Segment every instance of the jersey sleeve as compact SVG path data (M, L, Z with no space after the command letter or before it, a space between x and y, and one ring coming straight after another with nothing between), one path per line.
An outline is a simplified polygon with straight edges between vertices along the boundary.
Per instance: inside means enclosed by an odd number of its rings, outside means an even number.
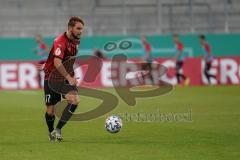
M54 43L53 48L54 46L53 51L54 58L55 57L59 57L57 58L63 59L65 54L65 50L66 46L65 47L65 42L60 40L55 40Z

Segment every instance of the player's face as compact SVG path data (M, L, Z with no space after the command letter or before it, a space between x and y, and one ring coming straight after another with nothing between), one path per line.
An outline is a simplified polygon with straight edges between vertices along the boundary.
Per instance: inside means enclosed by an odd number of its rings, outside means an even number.
M41 41L41 38L38 34L35 38L38 43L42 42Z
M200 38L200 44L203 45L204 45L205 40L204 42L204 40Z
M179 39L176 35L174 38L174 42L177 43L179 42Z
M77 22L74 27L71 28L71 31L73 38L78 39L80 39L81 34L83 31L84 25L82 23L78 22Z
M146 37L144 36L141 38L142 42L142 43L146 43Z

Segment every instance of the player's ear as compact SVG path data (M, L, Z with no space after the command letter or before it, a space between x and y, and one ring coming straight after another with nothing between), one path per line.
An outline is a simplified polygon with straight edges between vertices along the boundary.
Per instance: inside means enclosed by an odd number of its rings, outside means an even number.
M68 26L68 31L72 31L73 26L72 28L72 26Z

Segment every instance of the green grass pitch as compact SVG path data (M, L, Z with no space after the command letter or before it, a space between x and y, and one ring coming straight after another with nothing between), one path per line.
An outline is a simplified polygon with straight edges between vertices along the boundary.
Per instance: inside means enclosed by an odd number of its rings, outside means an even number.
M144 160L148 159L163 160L234 160L239 159L240 155L240 90L239 86L223 86L221 87L182 87L176 88L169 94L162 96L142 99L138 99L136 107L128 107L121 99L117 108L108 114L96 119L85 122L69 122L63 129L63 133L64 141L52 143L48 142L47 131L44 118L45 110L42 91L0 91L0 160L56 160L63 159L74 160L78 159L93 160ZM149 114L159 112L164 114L173 113L187 113L191 110L191 121L163 120L158 121L150 120L146 122L127 119L123 120L123 128L119 133L115 134L107 133L104 129L104 120L108 115L129 113L127 114L142 113ZM80 107L77 111L82 112L92 108L101 102L92 98L81 97ZM116 94L111 88L106 91Z

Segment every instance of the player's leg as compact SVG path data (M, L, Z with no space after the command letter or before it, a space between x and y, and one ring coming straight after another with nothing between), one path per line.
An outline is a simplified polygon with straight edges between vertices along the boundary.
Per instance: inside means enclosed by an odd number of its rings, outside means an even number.
M209 77L217 79L216 78L216 76L209 73L210 69L211 71L212 65L210 62L208 68L208 73Z
M176 68L175 66L177 80L178 84L182 83L181 82L181 75L180 71L182 67L182 63L179 61L176 62Z
M49 133L49 140L52 141L55 139L54 135L50 134L53 132L54 128L55 112L54 105L61 100L61 95L51 90L48 85L48 81L44 81L44 87L45 99L46 109L45 118Z
M208 70L211 69L209 67L209 63L205 63L204 74L207 79L209 84L210 84L210 78L208 74Z
M183 68L184 64L184 61L182 61L181 64L180 71L182 70L182 74L181 71L180 74L181 77L184 82L184 84L185 86L189 84L189 80L190 81L188 77L186 76L185 75L182 68Z
M147 64L145 63L143 63L141 67L141 69L145 71L147 67ZM145 76L143 72L140 74L142 75L142 79L145 80Z
M56 137L58 140L62 140L61 130L62 128L67 122L71 117L73 113L76 109L79 103L79 99L78 92L76 91L70 91L69 93L65 95L66 100L68 101L68 105L66 106L58 123L56 129Z
M190 80L189 77L184 74L182 74L182 77L184 81L184 85L187 86L190 84ZM184 64L184 60L182 65L183 66ZM183 68L184 67L182 67L182 68Z
M179 74L181 78L185 81L186 79L186 77L183 73L183 71L181 72L182 69L184 64L184 61L180 61L182 62L179 62Z
M208 62L205 64L204 73L207 79L209 84L211 84L211 82L210 78L215 78L216 80L216 76L210 74L209 72L211 68L212 64L211 66L211 62Z
M45 115L45 119L47 124L49 133L51 133L54 129L54 124L55 116L54 109L54 105L48 105L46 111Z
M149 72L149 76L152 83L153 85L154 83L152 72L152 59L148 59L147 62L147 67Z
M186 80L186 76L184 74L180 73L181 78L185 81Z
M148 74L145 75L143 71L142 74L141 72L142 78L144 81L148 75L149 76L151 83L154 84L154 82L152 72L152 61L148 60L147 61L147 62L142 65L141 69L145 71L148 71Z
M51 134L54 130L54 122L55 118L54 107L53 105L51 105L47 106L47 107L45 115L46 125L47 123L49 134L49 139L50 141L54 141L55 140L55 136Z
M188 76L186 76L183 72L182 77L183 81L184 79L184 85L187 86L190 84L190 80ZM183 64L181 65L184 65L184 61Z

